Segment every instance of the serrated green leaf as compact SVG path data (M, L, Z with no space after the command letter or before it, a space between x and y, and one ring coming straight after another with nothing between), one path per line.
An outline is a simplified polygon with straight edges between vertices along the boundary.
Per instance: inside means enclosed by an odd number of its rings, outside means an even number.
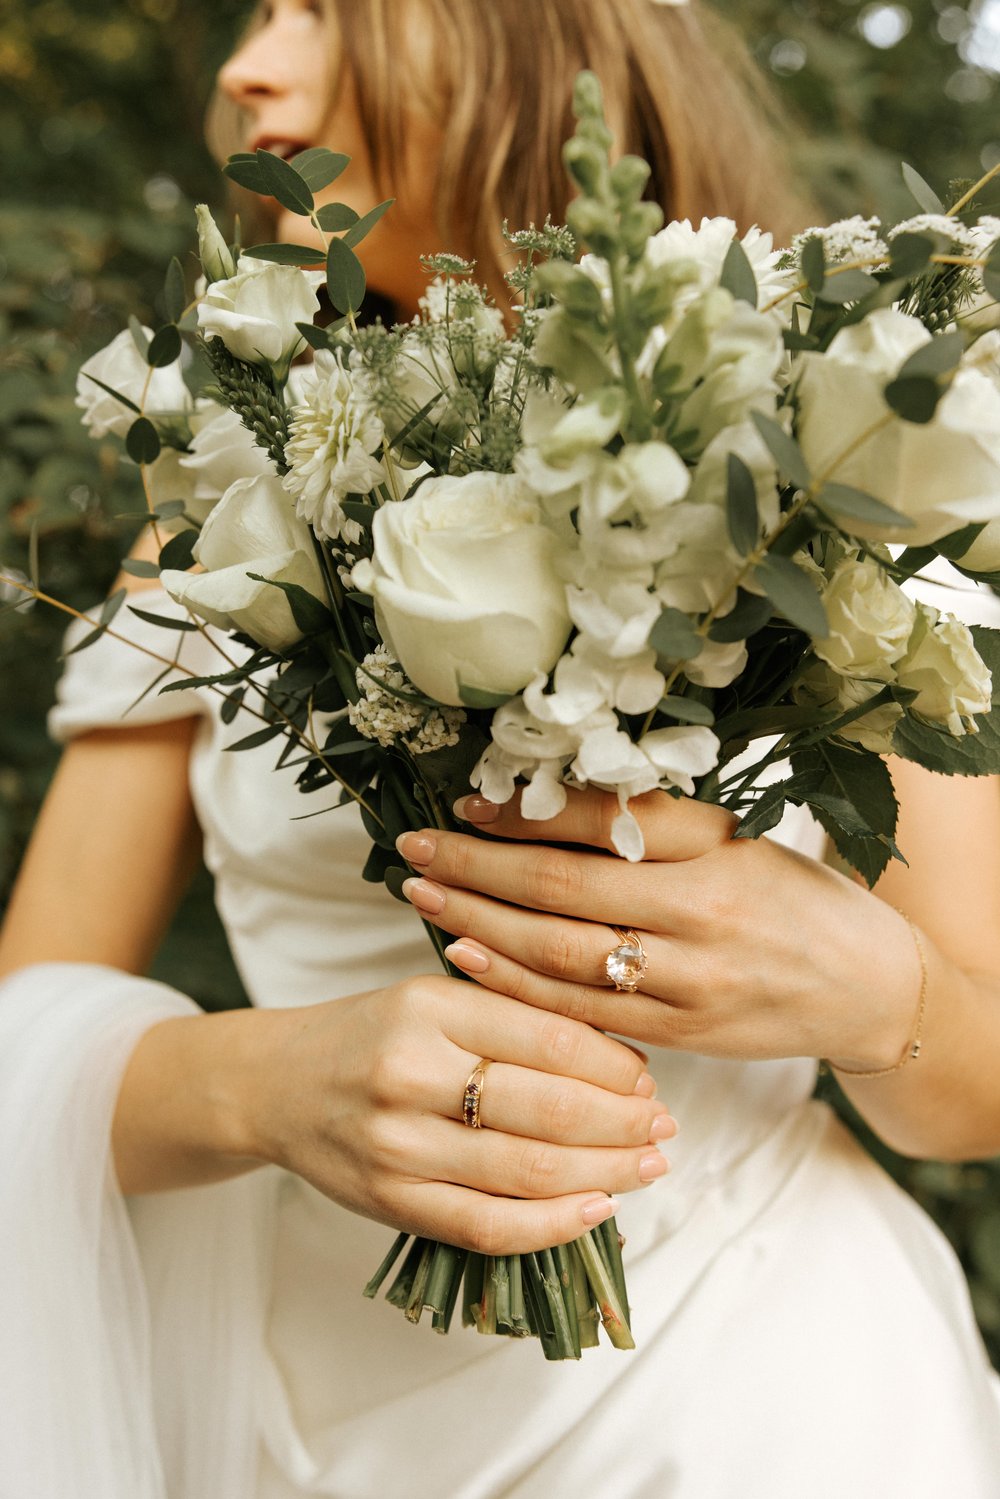
M824 242L820 236L815 235L806 241L801 253L800 264L802 275L813 294L822 290L826 276L826 263Z
M944 391L936 380L928 376L899 377L885 385L884 396L887 404L903 419L914 424L925 425L933 419Z
M894 275L908 279L912 279L926 270L936 249L934 237L914 232L904 232L893 239L890 244L890 265Z
M257 150L256 158L264 185L265 193L291 212L302 215L311 214L314 207L314 195L306 181L292 165L276 154L263 150Z
M792 623L814 638L822 639L827 637L829 629L822 600L813 582L792 559L768 553L755 570L754 577L781 614Z
M752 266L740 240L734 236L728 248L723 264L720 279L720 286L731 293L736 300L746 302L756 310L758 304L759 292L756 277Z
M179 321L185 310L187 302L185 280L183 270L178 258L174 256L170 261L165 279L163 298L165 312L170 322L175 323Z
M748 812L744 814L732 836L736 839L754 839L772 830L781 820L785 810L786 800L783 781L767 787Z
M727 458L727 488L726 501L727 521L730 537L737 552L742 556L747 555L758 543L760 532L760 523L755 480L749 468L737 454L731 452Z
M715 723L714 713L709 706L695 699L668 693L661 699L657 709L680 722L709 727Z
M147 352L147 363L154 368L164 368L174 363L180 357L182 346L180 334L174 323L168 323L157 331L150 342Z
M198 540L199 532L193 529L178 532L166 542L159 554L159 565L161 569L173 569L185 571L193 565L193 549Z
M796 773L786 787L796 799L812 806L820 823L824 827L841 857L873 886L893 856L900 856L894 841L898 812L891 775L882 757L852 746L824 743L792 755L792 763Z
M817 301L838 306L859 301L880 290L879 283L871 276L856 267L841 271L831 270L828 274L821 290L816 294Z
M660 656L677 661L693 659L702 651L703 639L697 633L691 620L684 612L668 606L662 612L650 631L647 644Z
M248 256L284 265L299 266L321 264L326 256L322 248L280 243L264 243L252 247L245 252Z
M125 439L126 451L136 464L152 464L161 452L160 438L154 425L147 417L140 416L131 425Z
M366 288L366 279L364 269L359 259L348 246L345 239L331 239L327 254L327 286L331 301L336 309L345 314L356 313L362 305Z
M320 225L323 230L330 233L340 233L354 227L359 221L360 217L356 211L345 204L333 203L322 206L316 214Z
M323 147L309 147L292 157L290 164L314 192L321 190L332 183L350 164L351 158Z
M792 484L801 489L807 489L811 482L810 470L797 442L791 437L771 418L758 411L752 411L750 415L758 431L781 471Z
M839 522L841 516L872 524L904 529L914 526L912 519L862 490L843 484L827 483L815 498L816 505Z
M923 211L929 214L938 215L945 213L945 208L940 198L917 171L906 163L902 163L901 170L904 182L913 197Z
M464 705L473 709L489 710L500 706L508 701L511 695L487 691L459 683L459 696Z
M350 248L360 243L394 204L395 199L391 198L382 202L359 219L343 236L342 242Z

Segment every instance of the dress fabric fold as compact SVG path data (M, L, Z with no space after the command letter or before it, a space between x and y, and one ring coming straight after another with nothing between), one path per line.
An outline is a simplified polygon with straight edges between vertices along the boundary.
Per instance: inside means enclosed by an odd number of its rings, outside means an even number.
M638 1349L630 1355L602 1346L573 1365L546 1365L537 1347L454 1328L446 1339L359 1295L392 1232L351 1214L292 1175L270 1167L227 1183L122 1202L110 1170L110 1122L121 1071L144 1028L194 1007L172 989L91 965L51 964L21 971L0 988L0 1134L11 1166L0 1181L0 1240L5 1268L0 1315L0 1499L383 1499L544 1499L570 1492L596 1499L924 1499L1000 1499L1000 1403L955 1255L926 1215L888 1179L812 1092L816 1065L808 1059L742 1063L654 1049L650 1064L664 1102L681 1121L668 1179L624 1198L619 1217ZM360 878L367 842L353 807L306 820L292 777L273 772L274 746L227 755L245 728L222 725L206 688L133 702L159 668L106 639L70 660L51 728L60 739L108 725L198 714L190 781L233 952L254 1004L276 1006L326 1001L433 968L433 955L415 914ZM210 634L183 639L184 659L199 675L220 668ZM779 831L784 842L818 854L820 839L806 814L794 814ZM165 631L136 620L135 634L160 652ZM170 602L152 595L142 607L170 612Z

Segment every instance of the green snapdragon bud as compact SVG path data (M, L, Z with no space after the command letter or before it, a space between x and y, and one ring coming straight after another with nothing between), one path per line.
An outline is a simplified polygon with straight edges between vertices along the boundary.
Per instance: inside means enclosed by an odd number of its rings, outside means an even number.
M200 262L208 283L229 279L236 274L236 262L207 205L198 203L196 210Z

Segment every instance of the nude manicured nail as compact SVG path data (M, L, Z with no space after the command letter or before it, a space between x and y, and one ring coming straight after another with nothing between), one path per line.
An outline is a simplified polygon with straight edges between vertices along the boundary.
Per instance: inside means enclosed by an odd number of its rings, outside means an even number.
M669 1169L669 1162L658 1152L652 1152L641 1158L639 1165L639 1178L641 1182L648 1183L665 1174Z
M423 865L428 864L433 860L436 850L436 841L431 837L425 834L418 834L407 832L399 836L396 841L397 851L412 865Z
M591 1202L585 1205L582 1210L582 1219L585 1224L592 1226L605 1222L617 1212L620 1206L619 1201L613 1197L604 1197Z
M653 1141L671 1138L676 1135L678 1127L676 1122L668 1113L662 1113L653 1119L648 1140Z
M500 813L500 807L496 804L478 796L468 796L458 800L453 807L454 814L461 819L478 824L485 824L498 820Z
M428 914L437 915L445 908L445 894L443 890L423 879L410 878L403 882L402 889L404 895L416 908Z
M469 973L480 974L486 972L490 966L489 958L479 950L460 941L448 945L445 949L445 954L456 966Z

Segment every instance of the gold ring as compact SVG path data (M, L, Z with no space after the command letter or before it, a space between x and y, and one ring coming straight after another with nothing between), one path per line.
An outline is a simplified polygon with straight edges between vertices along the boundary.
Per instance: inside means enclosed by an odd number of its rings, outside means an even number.
M612 930L620 942L608 955L605 961L605 972L617 991L635 993L648 967L648 960L639 937L635 930L612 926Z
M485 1075L488 1068L492 1065L491 1060L483 1058L476 1065L470 1074L464 1088L462 1112L464 1125L476 1129L481 1128L480 1110L485 1083Z

